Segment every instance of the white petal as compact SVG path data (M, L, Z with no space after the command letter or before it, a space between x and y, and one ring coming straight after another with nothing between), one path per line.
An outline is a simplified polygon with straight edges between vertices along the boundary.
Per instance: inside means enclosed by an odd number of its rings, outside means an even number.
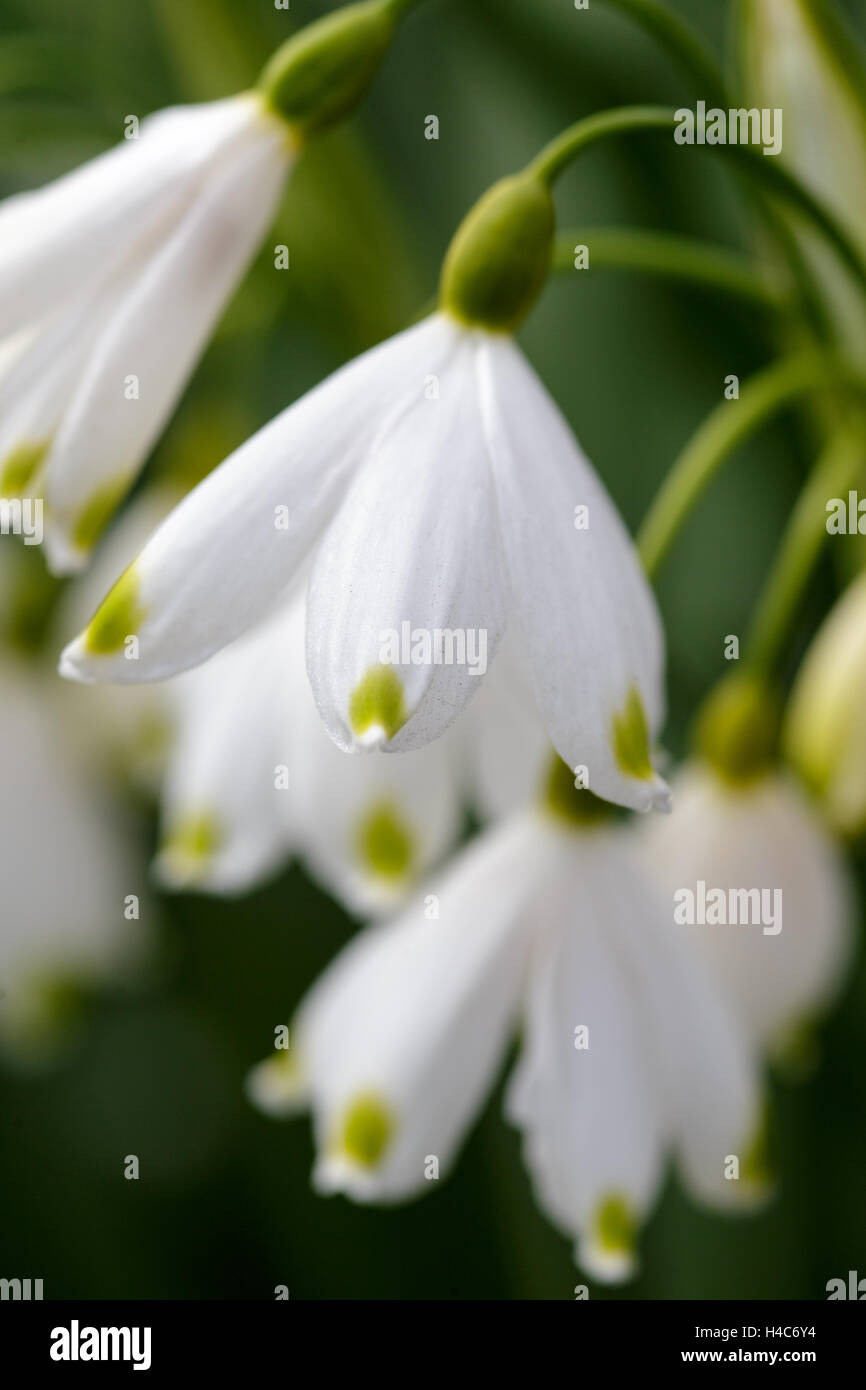
M543 787L555 754L529 685L527 673L522 665L517 632L512 628L506 632L497 649L491 667L476 698L458 728L463 730L469 782L475 807L486 819L494 819L536 801Z
M41 190L9 199L0 208L0 336L11 332L29 320L39 318L88 280L96 280L129 253L131 244L179 210L204 170L228 151L234 141L268 119L259 99L247 95L217 102L162 111L142 123L138 139L126 141Z
M310 584L307 637L309 677L325 726L341 749L379 744L399 752L420 747L442 734L480 684L504 625L504 583L489 466L482 435L472 335L437 315L427 360L396 362L396 408L380 432L319 551Z
M506 338L483 335L479 349L487 431L491 450L515 616L529 661L537 700L558 753L571 766L587 766L590 788L600 796L640 811L667 804L667 788L651 769L635 725L636 699L642 704L650 744L657 738L663 718L663 636L657 608L632 542L604 488L581 452L562 416L515 345ZM626 720L626 733L617 757L614 719ZM588 529L575 528L575 508L588 507Z
M157 872L167 886L229 894L242 893L273 873L287 858L289 847L288 771L291 762L287 697L289 665L303 656L288 645L285 619L280 616L243 637L197 670L171 683L166 690L174 710L172 747L162 801L161 848L156 863Z
M767 920L753 924L696 924L677 927L706 957L751 1038L764 1045L779 1038L784 1032L812 1019L832 998L848 960L851 941L851 906L849 885L840 855L793 781L772 773L743 788L726 787L711 770L695 763L685 768L675 781L676 809L671 819L646 825L646 853L673 912L679 890L721 889L728 899L730 890L767 889ZM772 925L775 889L781 893L780 931Z
M313 990L299 1013L296 1034L315 1114L318 1156L314 1179L322 1190L343 1190L358 1200L395 1201L425 1190L425 1165L434 1157L444 1175L500 1064L513 1021L531 938L527 916L546 871L550 838L534 817L514 820L471 846L427 896L413 903L392 924L368 929L352 942Z
M201 663L266 615L286 590L334 509L344 483L371 444L394 400L395 363L427 358L429 337L438 330L430 319L353 361L264 427L194 489L155 534L126 579L103 604L102 617L110 619L112 630L133 633L139 638L139 659L127 660L122 647L95 640L92 627L64 651L60 673L71 678L125 682L161 679Z
M632 1276L636 1264L632 1237L658 1190L666 1135L666 1118L659 1088L659 1039L651 1034L639 982L619 955L612 920L636 930L644 929L646 905L642 880L632 872L616 831L601 829L569 835L558 902L551 904L550 917L534 958L526 1016L524 1049L508 1093L509 1113L526 1135L525 1153L539 1203L555 1223L578 1240L576 1259L597 1279L613 1282ZM579 1027L588 1029L588 1047L577 1047Z
M284 183L287 162L280 130L266 128L237 143L225 165L205 184L174 231L147 264L136 266L127 291L95 344L75 394L45 462L43 485L50 521L45 541L52 566L61 573L84 564L92 538L79 538L75 531L93 504L118 496L129 486L162 429L223 308L270 223ZM130 399L126 386L134 376L137 395Z
M0 834L5 864L0 942L0 987L5 992L0 1009L0 1033L6 1040L44 1043L49 1022L39 1016L41 990L68 974L98 981L134 958L142 943L137 923L124 918L125 899L130 893L143 897L141 877L122 818L88 776L89 770L73 739L62 736L63 707L56 702L51 687L23 672L6 669L0 690L9 735L4 746L0 814Z

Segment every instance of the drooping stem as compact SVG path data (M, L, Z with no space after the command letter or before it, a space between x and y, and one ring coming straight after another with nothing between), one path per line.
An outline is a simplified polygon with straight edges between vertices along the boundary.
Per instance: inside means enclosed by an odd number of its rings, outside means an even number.
M704 421L675 462L650 508L639 533L638 546L645 569L650 576L654 575L693 506L734 449L785 406L808 392L847 389L866 395L866 382L856 369L837 357L808 352L783 359L759 373L746 384L738 399L722 401Z
M765 158L750 146L735 143L698 146L727 157L746 173L764 191L789 203L808 219L834 249L839 257L866 291L866 267L859 251L846 232L818 198L777 160ZM629 106L612 109L587 117L570 126L544 148L527 167L527 173L551 185L580 154L604 139L638 131L661 131L673 133L678 123L676 113L670 108L651 106Z
M554 271L573 269L575 247L585 245L589 248L591 269L625 269L685 282L739 298L765 309L783 312L792 308L791 298L783 289L772 283L747 256L724 247L711 245L696 239L663 232L612 227L594 226L565 232L557 238L553 264Z
M726 89L721 69L695 29L678 15L656 0L601 0L613 8L621 10L627 14L657 41L683 69L695 78L700 94L711 104L726 105Z
M866 460L861 416L860 429L845 424L831 437L800 494L784 533L770 574L758 603L745 646L744 663L763 674L770 674L778 660L793 619L827 535L826 499L845 495L856 480Z

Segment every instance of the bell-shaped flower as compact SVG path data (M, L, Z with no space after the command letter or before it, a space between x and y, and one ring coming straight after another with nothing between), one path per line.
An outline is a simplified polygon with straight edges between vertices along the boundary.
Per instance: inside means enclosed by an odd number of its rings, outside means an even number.
M0 494L41 497L45 508L45 544L52 568L61 573L78 569L160 433L219 316L272 219L293 156L287 128L259 93L199 105L173 108L148 116L130 139L42 189L12 197L0 206L0 344L7 343L0 375Z
M3 889L0 913L0 1043L15 1057L26 1061L50 1058L68 1039L79 989L106 981L115 972L134 965L143 947L142 924L147 918L141 868L131 847L132 829L96 779L86 756L68 732L63 704L52 682L21 663L4 657L0 693L9 735L4 753L0 807L0 841L3 847Z
M736 704L745 717L735 737L701 737L702 755L684 766L673 781L677 811L668 824L646 824L641 827L647 864L663 893L669 918L706 957L753 1044L779 1052L797 1043L837 992L850 956L853 920L850 882L842 856L794 777L779 766L755 734L756 701L766 698L748 682L733 681L721 687L703 727L737 724Z
M820 801L822 811L832 827L845 836L859 836L866 828L866 574L857 579L833 607L807 652L794 685L783 730L785 757L799 771Z
M663 719L663 636L657 608L626 528L562 416L505 328L516 315L508 247L535 248L527 273L534 294L545 269L554 222L548 192L525 175L494 188L457 235L443 273L442 310L352 362L276 418L205 479L161 526L77 640L62 655L61 672L72 678L123 682L160 679L203 662L281 601L303 561L312 556L306 627L308 672L321 717L338 747L410 751L442 735L477 689L509 619L553 746L570 766L583 765L594 793L637 810L667 805L667 789L651 765L652 748ZM504 302L479 307L477 285L468 271L478 236L492 244L493 270L509 291ZM125 639L136 636L138 659L126 661Z
M292 854L300 855L325 886L352 911L377 913L393 906L447 850L459 832L462 812L460 761L453 735L439 748L424 749L400 759L344 756L327 737L315 708L304 664L304 596L301 590L286 607L200 668L165 686L173 730L162 799L161 846L155 867L168 886L232 894L244 892L280 868Z
M521 1019L524 1048L509 1090L508 1111L523 1133L525 1155L540 1206L575 1243L577 1260L599 1280L619 1280L634 1272L636 1232L659 1192L667 1156L676 1154L685 1183L700 1199L723 1205L753 1200L760 1185L756 1146L760 1106L752 1058L703 963L677 940L634 853L631 828L611 822L588 791L574 792L571 772L557 760L542 808L516 813L479 838L395 920L365 929L338 957L300 1004L289 1047L253 1069L247 1086L252 1100L277 1115L308 1104L313 1110L317 1154L313 1183L324 1193L340 1191L362 1202L392 1203L427 1192L453 1165L470 1124L495 1081Z

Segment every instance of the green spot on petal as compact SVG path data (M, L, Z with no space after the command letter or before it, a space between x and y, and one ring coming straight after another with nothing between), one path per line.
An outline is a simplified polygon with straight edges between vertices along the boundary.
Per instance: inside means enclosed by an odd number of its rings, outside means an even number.
M182 864L199 866L211 859L220 847L222 836L219 824L216 818L208 813L200 813L183 817L176 822L163 848L162 852L168 859Z
M405 723L408 716L405 708L402 683L395 670L389 666L376 666L370 668L352 693L349 704L349 722L354 735L361 737L372 729L381 728L390 740Z
M363 1166L370 1168L375 1166L382 1158L392 1138L394 1126L390 1112L385 1104L373 1093L357 1098L345 1115L340 1142L341 1152Z
M769 1107L765 1104L762 1108L758 1121L740 1166L740 1178L747 1186L760 1191L765 1191L772 1187L774 1179L769 1150L769 1142L770 1122Z
M366 813L359 827L358 840L359 853L365 868L379 877L391 880L403 879L410 874L415 862L415 853L411 831L391 804L384 802L375 806Z
M641 780L650 780L653 774L649 750L649 734L645 711L639 693L635 687L630 688L622 711L614 715L612 723L612 742L615 759L621 771L627 776Z
M125 476L121 479L116 479L106 484L94 493L76 519L71 532L71 541L76 549L85 553L90 551L100 536L128 490L130 480Z
M0 469L0 495L8 498L20 496L24 491L42 463L49 447L48 440L40 443L24 444L20 445L9 454Z
M554 752L544 783L542 798L542 806L559 820L582 827L605 819L613 814L613 807L594 795L588 788L575 785L575 777L569 765Z
M604 1198L597 1210L594 1221L594 1238L600 1250L609 1255L617 1255L633 1259L636 1247L637 1223L631 1204L620 1194L612 1193Z
M145 616L139 602L139 581L137 567L134 562L118 580L91 621L84 634L84 644L87 651L95 655L109 655L122 650L127 638L135 635Z

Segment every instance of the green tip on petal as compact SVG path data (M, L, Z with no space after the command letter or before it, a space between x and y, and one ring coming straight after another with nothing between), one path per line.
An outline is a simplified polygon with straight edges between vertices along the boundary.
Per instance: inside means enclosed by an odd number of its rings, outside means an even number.
M393 1135L394 1123L389 1109L379 1097L371 1092L355 1100L345 1115L340 1140L340 1147L344 1155L363 1167L371 1168L376 1166L384 1156Z
M455 234L443 264L440 287L440 308L463 324L503 333L514 332L534 305L549 275L555 227L555 210L550 191L541 179L525 173L503 179L487 191L467 216Z
M362 741L378 731L382 732L387 739L392 739L406 722L408 715L405 707L402 682L394 669L389 666L376 666L370 668L352 693L349 705L349 723L354 734Z
M389 880L402 880L410 875L415 865L416 857L411 829L400 819L398 811L390 803L384 802L376 805L365 814L359 828L358 837L358 847L361 860L365 868L375 876Z
M594 1238L600 1250L607 1255L623 1257L630 1261L634 1259L637 1242L637 1222L631 1205L626 1198L619 1194L613 1193L605 1197L597 1210L593 1225Z
M623 710L614 715L612 723L612 744L615 760L624 775L642 781L650 780L654 775L650 759L649 732L645 711L639 693L635 687L630 687Z
M764 681L746 672L736 672L721 681L710 693L698 713L694 733L694 742L697 752L725 782L733 786L748 785L770 770L775 760L779 725L779 709L777 697Z
M769 1107L765 1102L741 1163L740 1172L740 1179L749 1188L758 1193L765 1193L771 1191L775 1180L770 1157L770 1116Z
M124 476L122 479L114 479L96 491L76 518L71 531L71 542L75 549L84 553L89 552L98 540L126 494L129 486L129 480Z
M200 868L216 854L222 842L222 835L217 818L207 812L185 816L175 823L161 850L161 855L168 864Z
M23 444L16 447L7 457L0 468L0 496L8 498L20 496L34 477L47 453L49 446L48 440L39 443Z
M576 785L574 775L569 765L554 752L545 778L541 799L543 808L559 820L577 827L583 827L605 820L614 815L614 808L608 803L597 797L587 788Z
M109 593L85 631L83 641L86 651L94 655L110 655L122 650L128 637L136 635L145 615L139 601L139 578L137 566L134 562L123 574Z

